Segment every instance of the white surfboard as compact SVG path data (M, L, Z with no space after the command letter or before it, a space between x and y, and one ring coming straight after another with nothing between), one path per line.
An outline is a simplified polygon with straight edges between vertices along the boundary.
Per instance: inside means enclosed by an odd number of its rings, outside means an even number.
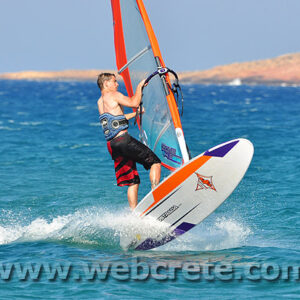
M129 234L122 235L120 241L121 247L125 249L148 250L162 245L183 234L201 222L219 207L234 190L237 186L245 174L252 159L254 149L252 143L245 139L236 139L214 147L196 157L175 171L163 181L152 191L147 194L134 210L134 214L143 219L149 228L149 230L144 230L143 227L129 230Z

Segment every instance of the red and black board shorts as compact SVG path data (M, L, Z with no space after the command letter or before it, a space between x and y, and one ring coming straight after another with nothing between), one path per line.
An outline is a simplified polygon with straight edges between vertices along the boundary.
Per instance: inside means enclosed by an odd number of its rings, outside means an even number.
M146 170L149 170L153 164L161 162L159 158L154 154L155 153L142 143L137 140L129 135L127 132L107 142L107 146L110 153L114 162L115 170L117 181L117 185L120 186L131 185L140 183L140 178L138 172L136 168L136 162L142 164Z

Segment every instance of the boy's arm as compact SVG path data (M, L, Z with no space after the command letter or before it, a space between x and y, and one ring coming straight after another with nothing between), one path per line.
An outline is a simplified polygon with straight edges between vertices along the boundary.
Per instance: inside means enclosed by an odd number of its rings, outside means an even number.
M141 101L142 95L142 88L144 84L145 80L142 80L138 85L135 93L132 97L128 97L119 92L116 92L114 99L121 105L128 107L137 108L139 105Z
M136 116L136 112L131 113L125 114L124 115L127 120L129 120L135 117Z
M131 112L133 113L124 114L124 116L125 116L127 120L129 120L136 117L137 112ZM145 111L143 107L142 113L146 112ZM138 115L139 113L139 107L138 109Z

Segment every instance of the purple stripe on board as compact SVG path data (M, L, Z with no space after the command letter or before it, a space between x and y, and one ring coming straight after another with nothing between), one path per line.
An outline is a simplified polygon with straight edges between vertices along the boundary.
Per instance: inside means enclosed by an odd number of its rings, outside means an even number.
M147 239L141 244L137 247L136 246L135 250L147 250L155 248L167 243L168 242L174 239L175 239L176 235L168 235L167 237L163 238L163 239L158 241L150 238Z
M223 157L240 141L238 140L233 142L232 142L215 149L211 151L208 150L203 154L207 156L219 157Z
M177 237L177 236L181 235L195 226L195 224L187 223L188 222L183 222L169 235L160 240L155 240L150 238L146 239L143 243L138 246L135 250L147 250L158 247L171 241Z
M195 226L196 225L191 223L185 222L181 223L175 230L180 230L184 232L188 231L189 230Z

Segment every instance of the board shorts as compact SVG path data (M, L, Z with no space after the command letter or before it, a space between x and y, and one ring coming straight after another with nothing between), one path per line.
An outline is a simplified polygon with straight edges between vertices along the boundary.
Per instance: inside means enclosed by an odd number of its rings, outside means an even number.
M140 183L140 178L138 172L136 168L136 163L142 164L146 170L149 170L153 164L157 163L161 163L160 159L154 154L155 153L142 143L132 137L127 133L127 132L107 142L108 151L109 151L114 162L116 177L118 186L128 186Z

